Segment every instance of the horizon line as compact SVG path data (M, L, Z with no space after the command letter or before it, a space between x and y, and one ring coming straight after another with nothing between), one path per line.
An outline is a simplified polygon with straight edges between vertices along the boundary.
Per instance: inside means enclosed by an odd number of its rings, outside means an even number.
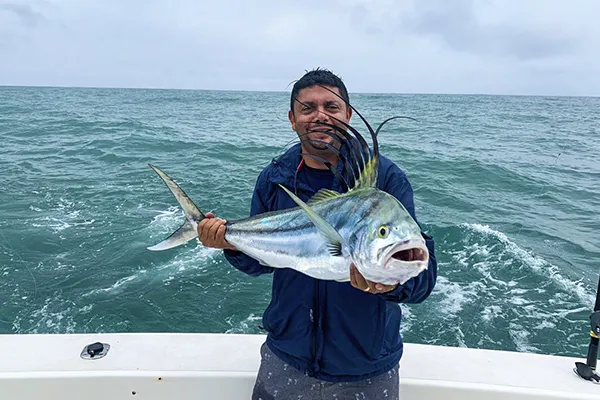
M288 93L292 90L252 89L215 89L193 88L162 87L110 86L105 86L87 85L88 86L75 85L71 86L46 84L48 85L32 84L27 85L19 84L0 84L0 87L22 88L75 89L98 89L121 90L154 90L177 91L193 91L216 92L237 92L260 93ZM443 95L466 96L496 96L535 97L564 97L587 98L599 98L600 94L595 95L591 94L586 95L566 94L549 94L505 93L465 92L461 93L445 92L380 92L350 91L349 89L349 93L369 95Z

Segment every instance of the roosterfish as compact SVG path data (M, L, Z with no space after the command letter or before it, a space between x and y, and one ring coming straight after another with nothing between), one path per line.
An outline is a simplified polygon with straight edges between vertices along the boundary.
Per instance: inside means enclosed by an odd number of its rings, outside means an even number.
M402 284L426 270L429 262L429 253L419 225L397 198L377 188L379 157L377 135L384 124L393 119L410 117L391 117L382 122L375 131L355 108L348 104L358 114L369 130L373 143L373 151L355 127L335 118L345 129L333 124L318 122L329 129L322 132L350 148L350 156L342 159L351 176L344 178L330 162L310 154L303 154L325 163L340 183L342 193L328 189L321 189L306 203L280 183L280 188L293 199L297 207L258 214L250 217L227 221L225 239L238 250L257 260L263 265L275 268L290 268L317 279L350 282L350 265L353 264L366 279L388 285ZM198 237L197 227L205 215L173 179L155 165L149 165L166 184L183 210L185 217L184 224L163 241L146 249L154 251L167 250L184 244ZM341 157L339 150L330 144L323 142L329 148Z

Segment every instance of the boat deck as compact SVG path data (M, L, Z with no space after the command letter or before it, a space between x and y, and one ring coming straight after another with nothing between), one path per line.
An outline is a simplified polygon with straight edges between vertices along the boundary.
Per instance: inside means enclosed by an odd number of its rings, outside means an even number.
M169 399L186 400L211 399L216 400L249 399L260 360L259 349L264 340L263 335L207 334L141 334L18 335L0 335L0 400L66 400ZM407 343L401 365L401 400L424 399L464 400L475 399L503 400L556 399L600 399L600 385L584 381L573 373L574 362L586 360L545 355L411 344ZM98 341L110 344L110 349L105 357L94 360L83 360L80 355L85 346Z

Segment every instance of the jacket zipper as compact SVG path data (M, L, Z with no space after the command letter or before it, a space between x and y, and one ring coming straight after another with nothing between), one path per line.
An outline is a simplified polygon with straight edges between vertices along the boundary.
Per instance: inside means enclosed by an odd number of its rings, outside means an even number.
M316 288L316 304L314 308L313 317L313 325L314 329L313 336L313 368L316 373L319 367L318 365L317 354L318 350L317 343L317 338L319 327L319 314L320 301L319 297L320 287L321 282L317 281Z

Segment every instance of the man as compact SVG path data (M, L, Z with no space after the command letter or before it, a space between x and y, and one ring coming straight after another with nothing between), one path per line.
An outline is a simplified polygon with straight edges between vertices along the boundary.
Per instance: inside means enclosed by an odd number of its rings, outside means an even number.
M429 269L402 285L389 286L366 280L354 266L349 266L351 283L318 280L291 269L276 269L264 266L252 258L238 251L225 240L225 221L210 214L197 227L200 240L204 246L224 249L225 258L236 268L252 276L273 272L272 299L263 316L264 329L268 332L267 339L261 348L261 363L252 399L371 399L399 399L398 368L403 349L400 333L401 309L398 303L419 303L426 299L434 288L437 270L433 239L423 233L430 255ZM259 175L252 198L251 215L294 207L295 203L277 184L283 184L305 202L323 187L341 192L340 186L333 174L323 163L300 153L316 155L329 161L344 175L344 165L322 141L334 146L338 142L323 132L322 122L342 126L335 118L348 123L352 115L347 90L341 79L329 71L317 69L306 73L293 87L288 115L292 128L302 141L270 164ZM416 220L412 188L405 174L390 159L380 156L378 187L396 197Z

